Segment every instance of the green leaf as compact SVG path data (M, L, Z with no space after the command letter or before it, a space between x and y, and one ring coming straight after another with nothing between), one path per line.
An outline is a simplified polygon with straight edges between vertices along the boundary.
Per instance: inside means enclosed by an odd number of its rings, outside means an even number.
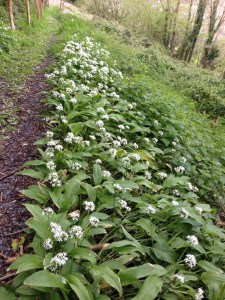
M11 270L18 269L17 272L18 273L29 270L34 269L43 268L43 259L40 257L36 255L32 254L27 254L21 257L20 257L9 266L8 270Z
M201 276L201 280L207 285L215 284L217 285L224 284L225 280L225 274L220 272L212 271L206 271L208 272L204 272Z
M27 190L22 190L21 193L25 195L25 196L29 198L37 201L41 204L45 204L49 198L49 190L48 188L44 186L39 184L40 185L33 185L29 186Z
M72 179L68 181L65 185L65 190L62 203L60 203L60 207L63 211L67 211L68 210L73 206L75 206L78 200L78 195L80 188L80 182L77 180L72 178Z
M72 290L76 293L77 297L81 300L92 300L92 298L90 297L87 289L83 284L77 277L73 275L69 275L67 278L68 281L70 286L71 286Z
M25 279L24 283L25 285L41 287L48 287L65 289L65 286L62 281L63 279L64 278L60 275L57 275L53 274L46 270L42 270L44 271L40 271L33 274L26 279Z
M83 183L81 184L84 189L85 189L90 200L91 201L93 201L93 203L96 199L96 191L90 184L86 183Z
M120 279L109 267L103 266L91 266L90 271L92 274L94 280L98 277L106 282L111 286L116 289L119 293L120 297L122 296L122 288L121 284Z
M138 293L132 300L152 300L156 298L161 290L161 289L163 285L163 280L156 275L152 275L154 276L148 276L150 277L146 278L141 287Z
M97 256L94 252L89 249L80 247L76 247L76 248L71 251L73 252L70 252L70 256L76 259L81 260L87 260L91 262L92 264L96 264L96 256Z
M25 169L27 170L23 170L16 174L21 175L23 175L31 177L37 179L42 179L44 177L42 173L40 172L35 171L31 169Z
M95 185L97 185L101 184L103 177L102 171L101 168L99 164L94 164L93 169L93 177Z
M16 300L16 298L14 294L14 293L3 287L0 287L0 299L5 300Z
M147 263L142 265L134 267L121 270L118 275L119 275L120 279L121 279L122 285L126 285L131 284L135 281L141 278L146 277L152 275L156 275L161 276L166 274L167 272L162 266L158 265L153 265L149 263Z

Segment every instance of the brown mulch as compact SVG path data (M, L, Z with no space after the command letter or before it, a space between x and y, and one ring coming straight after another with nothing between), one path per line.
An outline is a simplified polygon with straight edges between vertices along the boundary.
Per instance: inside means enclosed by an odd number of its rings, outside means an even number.
M15 254L11 246L13 239L18 239L24 235L23 229L26 227L25 222L28 219L29 215L23 204L27 200L24 196L20 194L20 191L36 181L30 177L16 175L22 164L29 160L37 158L36 146L34 144L37 139L42 137L46 130L43 121L40 116L40 112L43 110L44 106L40 101L43 97L40 92L48 90L44 75L46 68L52 64L52 57L47 57L43 63L37 68L33 76L29 77L16 95L16 100L15 104L19 110L17 116L19 120L14 132L10 134L9 139L0 142L0 253L12 258ZM0 93L2 101L7 97L11 97L10 88L10 84L5 82L0 78ZM8 267L4 258L0 255L0 277L5 275ZM4 284L4 280L0 284Z

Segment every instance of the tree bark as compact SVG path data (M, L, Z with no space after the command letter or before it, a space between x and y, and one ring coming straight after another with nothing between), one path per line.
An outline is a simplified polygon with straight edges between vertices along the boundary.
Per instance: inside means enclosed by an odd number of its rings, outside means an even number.
M39 0L35 0L36 9L36 13L38 20L40 17L40 9Z
M13 13L13 7L12 0L7 0L7 4L9 16L9 19L12 31L13 30L15 30L14 18Z
M27 23L30 27L30 11L29 0L25 0L26 9Z
M174 13L174 16L172 29L172 33L170 41L170 47L169 47L171 52L173 53L174 51L175 45L176 35L177 19L179 11L181 0L178 0L177 3Z

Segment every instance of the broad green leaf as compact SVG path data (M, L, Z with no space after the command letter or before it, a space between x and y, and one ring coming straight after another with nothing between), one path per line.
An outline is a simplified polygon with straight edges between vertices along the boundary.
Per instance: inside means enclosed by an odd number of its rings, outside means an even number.
M49 189L48 188L44 186L39 184L40 185L30 185L27 190L22 190L21 193L25 195L25 196L29 198L37 201L41 204L45 204L49 198L49 192L48 194Z
M162 266L158 265L153 265L149 263L147 263L142 265L130 268L127 268L120 271L118 275L119 275L120 279L121 279L122 285L126 285L131 284L135 281L141 278L146 277L152 275L156 275L161 276L166 274L167 272Z
M89 249L80 247L77 247L73 249L71 253L70 251L70 256L76 259L81 260L87 260L91 262L92 264L96 264L96 256L97 256L94 252Z
M80 188L80 183L79 181L75 179L70 179L65 185L65 191L62 198L62 202L60 204L60 209L61 207L62 211L66 211L70 209L71 207L76 205L78 200L78 195Z
M156 227L150 220L143 218L140 219L134 223L139 226L145 230L145 232L153 238L156 236Z
M16 174L21 175L27 176L37 179L41 179L45 176L40 172L38 172L31 169L25 169L27 170L23 170Z
M219 268L215 266L215 265L208 261L204 260L200 260L199 262L198 260L198 266L202 267L205 271L214 271L219 273L223 273L223 271Z
M39 291L32 288L28 286L23 285L21 286L20 287L16 289L16 293L23 295L30 295L28 296L32 295L35 296L39 295Z
M163 285L163 280L159 277L156 275L152 275L154 276L148 276L150 277L146 278L141 287L138 293L132 300L152 300L156 298L161 290L161 289Z
M92 300L92 298L90 297L87 289L83 284L77 277L73 275L69 275L67 278L68 281L70 286L71 286L72 290L76 293L77 297L81 300Z
M225 280L225 274L220 272L212 271L206 271L208 272L204 272L201 276L201 280L207 285L215 284L217 285L224 284Z
M32 218L27 221L26 220L26 224L36 232L43 240L47 239L50 235L50 230L49 232L48 224L46 223L44 224L43 222L35 220Z
M7 289L8 288L0 287L0 299L5 300L16 300L16 298L13 292Z
M97 185L101 184L103 177L102 171L101 168L99 164L94 164L93 169L93 177L95 185Z
M155 243L151 249L153 251L157 258L163 261L165 261L172 264L174 263L175 253L172 248L171 249L167 242L158 242L160 243Z
M103 266L91 266L90 271L92 273L93 279L97 279L95 278L98 277L102 280L103 280L108 284L114 288L119 292L120 298L122 295L122 288L121 284L120 279L109 267Z
M38 269L43 268L43 259L40 257L36 255L32 254L27 254L23 256L18 258L9 266L8 270L12 270L17 269L17 273L21 273L21 272L34 269Z
M35 273L28 277L24 282L24 284L29 286L46 287L58 288L65 289L65 286L63 282L63 278L61 275L57 275L53 274L46 270L44 270Z
M83 183L81 184L84 189L85 189L90 200L91 201L93 201L93 203L96 199L96 191L90 184L86 183Z

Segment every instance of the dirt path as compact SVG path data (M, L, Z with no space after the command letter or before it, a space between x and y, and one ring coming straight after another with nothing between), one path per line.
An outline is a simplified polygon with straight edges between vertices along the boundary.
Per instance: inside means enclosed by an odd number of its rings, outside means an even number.
M0 243L0 252L7 256L16 256L12 250L11 245L13 239L17 239L24 235L23 230L25 227L25 222L28 217L28 213L22 205L27 199L19 193L20 190L25 188L35 181L25 176L18 176L15 174L21 167L23 163L36 158L37 154L36 148L34 142L43 135L45 131L44 124L40 116L43 105L39 101L44 97L39 93L48 89L45 82L44 71L47 67L51 65L52 61L52 57L47 57L43 63L38 68L34 75L28 78L21 89L17 92L15 105L20 109L17 115L19 121L15 130L7 140L0 142L1 155L0 156ZM10 97L10 85L5 83L0 78L1 96L5 98ZM7 267L4 258L0 257L0 275L5 274Z

